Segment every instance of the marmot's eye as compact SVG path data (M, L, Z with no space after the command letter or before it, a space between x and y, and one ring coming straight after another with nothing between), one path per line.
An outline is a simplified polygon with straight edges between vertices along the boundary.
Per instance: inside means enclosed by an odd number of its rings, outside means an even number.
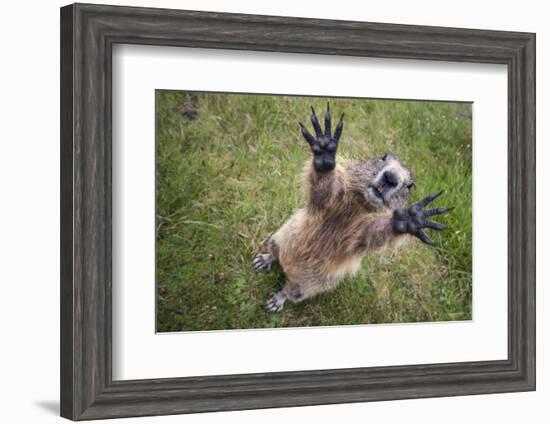
M409 189L410 190L414 187L415 183L413 182L411 183L406 186L408 190Z
M387 159L388 155L388 153L385 153L382 157L381 159L384 161Z

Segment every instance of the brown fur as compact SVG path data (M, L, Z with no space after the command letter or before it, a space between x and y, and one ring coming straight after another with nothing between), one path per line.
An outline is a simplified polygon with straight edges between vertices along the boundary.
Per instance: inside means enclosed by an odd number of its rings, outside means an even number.
M287 282L282 291L287 298L294 302L298 302L322 292L336 288L345 275L356 273L366 252L386 246L403 237L392 230L392 210L396 207L404 205L408 199L408 191L398 192L388 205L378 205L369 200L368 185L383 168L391 166L395 169L399 169L405 180L411 180L412 176L396 157L392 157L389 163L378 159L366 161L344 162L329 172L317 172L309 161L304 172L305 189L308 197L307 206L296 211L288 220L271 238L268 243L269 250L275 261L279 261L287 277Z

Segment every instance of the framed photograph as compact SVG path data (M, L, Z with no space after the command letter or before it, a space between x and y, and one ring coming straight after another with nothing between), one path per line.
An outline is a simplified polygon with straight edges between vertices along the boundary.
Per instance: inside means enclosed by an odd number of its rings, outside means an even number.
M526 33L77 4L61 8L61 416L77 420L524 391L535 390L535 34Z

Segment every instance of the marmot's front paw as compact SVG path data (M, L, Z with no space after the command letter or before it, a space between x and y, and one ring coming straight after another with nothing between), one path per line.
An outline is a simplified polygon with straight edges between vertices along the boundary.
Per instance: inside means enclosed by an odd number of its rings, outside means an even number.
M309 132L302 123L299 123L302 135L309 144L314 156L314 166L317 171L329 171L335 169L335 157L340 137L343 130L343 113L333 135L331 135L331 117L328 104L325 116L325 131L323 132L313 107L312 108L311 121L317 137L315 137Z
M282 310L287 299L286 295L281 291L271 294L271 297L264 303L263 307L266 311L271 312L279 312Z
M415 204L409 208L395 209L393 216L393 227L396 232L401 233L408 233L417 237L426 244L433 244L433 242L427 234L421 229L428 228L440 231L447 228L446 226L432 221L427 220L428 217L444 213L455 208L436 208L428 210L421 210L425 207L439 196L442 192L430 195Z
M253 260L252 265L254 270L257 271L269 271L271 268L274 261L273 255L269 254L257 254Z

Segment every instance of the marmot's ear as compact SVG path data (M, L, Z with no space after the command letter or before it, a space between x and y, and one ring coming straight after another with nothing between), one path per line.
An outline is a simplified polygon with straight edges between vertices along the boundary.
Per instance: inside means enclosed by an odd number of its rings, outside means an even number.
M388 154L389 153L385 152L381 159L385 161L387 159L388 155Z

